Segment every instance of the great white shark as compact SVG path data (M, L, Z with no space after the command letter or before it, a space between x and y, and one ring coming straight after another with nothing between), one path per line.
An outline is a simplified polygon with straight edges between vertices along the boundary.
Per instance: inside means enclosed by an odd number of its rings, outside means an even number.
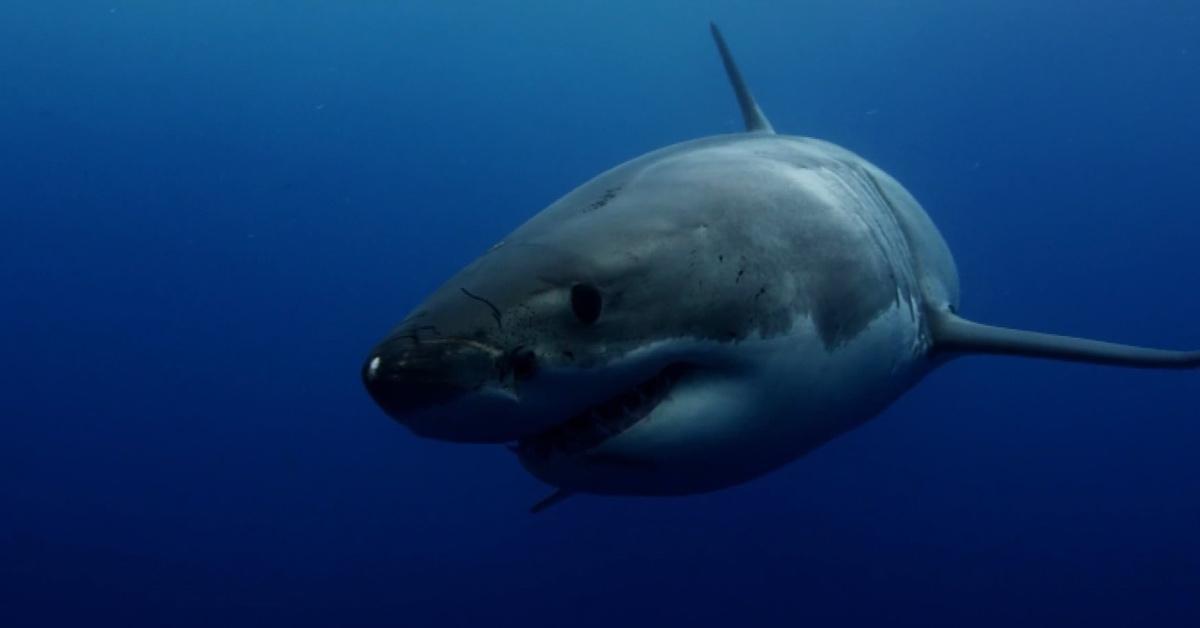
M867 160L833 143L776 133L749 91L718 28L710 29L744 118L746 132L686 141L645 154L594 177L533 217L437 289L371 351L361 370L366 389L387 414L423 437L462 442L507 444L530 473L558 490L534 508L538 510L570 494L684 495L729 487L768 473L875 416L930 371L962 355L1001 354L1149 368L1200 367L1200 351L1166 351L983 325L960 316L957 268L946 242L920 204L900 183Z

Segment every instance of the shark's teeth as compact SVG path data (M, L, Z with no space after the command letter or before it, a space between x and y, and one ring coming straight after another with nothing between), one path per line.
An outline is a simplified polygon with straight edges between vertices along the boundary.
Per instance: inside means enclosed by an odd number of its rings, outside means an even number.
M647 417L669 394L674 385L694 367L681 363L673 363L661 370L653 377L635 387L575 415L566 421L540 434L520 441L516 449L520 455L546 458L557 455L573 455L593 449L605 441L623 432Z

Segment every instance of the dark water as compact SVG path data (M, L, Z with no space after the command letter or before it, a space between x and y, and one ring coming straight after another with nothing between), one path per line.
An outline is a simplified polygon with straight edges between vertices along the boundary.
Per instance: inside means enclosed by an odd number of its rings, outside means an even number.
M1200 4L1180 1L574 2L81 2L10 0L0 10L0 624L7 626L428 626L1197 625L1200 620L1200 431L1197 373L1141 372L994 358L969 358L936 373L876 421L764 480L717 494L674 500L578 498L534 518L525 509L546 492L501 449L420 441L381 415L361 389L357 368L372 343L440 281L558 195L602 169L662 144L739 128L740 120L706 31L708 18L719 20L764 108L780 131L833 139L894 173L923 201L958 254L966 314L994 322L1163 346L1200 347L1200 209L1195 190L1200 134Z

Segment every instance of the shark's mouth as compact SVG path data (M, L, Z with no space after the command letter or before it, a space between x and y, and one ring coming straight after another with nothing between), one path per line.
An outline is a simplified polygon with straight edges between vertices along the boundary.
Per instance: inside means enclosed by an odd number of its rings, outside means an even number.
M542 433L519 440L516 450L519 455L542 459L560 455L572 455L585 452L622 433L648 417L668 396L677 383L696 367L685 363L672 363L647 380L601 403L588 408L574 415L569 419Z

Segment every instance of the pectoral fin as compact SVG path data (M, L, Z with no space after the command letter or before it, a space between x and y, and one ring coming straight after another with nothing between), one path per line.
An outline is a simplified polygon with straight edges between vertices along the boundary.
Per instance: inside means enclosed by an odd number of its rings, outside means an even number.
M557 504L575 494L564 489L559 489L536 503L530 509L530 514L536 514L542 512L548 508Z
M931 314L931 326L935 352L946 354L978 354L1009 355L1139 368L1188 369L1200 367L1200 351L1172 351L1117 344L1101 341L990 326L970 321L949 312L942 311Z

